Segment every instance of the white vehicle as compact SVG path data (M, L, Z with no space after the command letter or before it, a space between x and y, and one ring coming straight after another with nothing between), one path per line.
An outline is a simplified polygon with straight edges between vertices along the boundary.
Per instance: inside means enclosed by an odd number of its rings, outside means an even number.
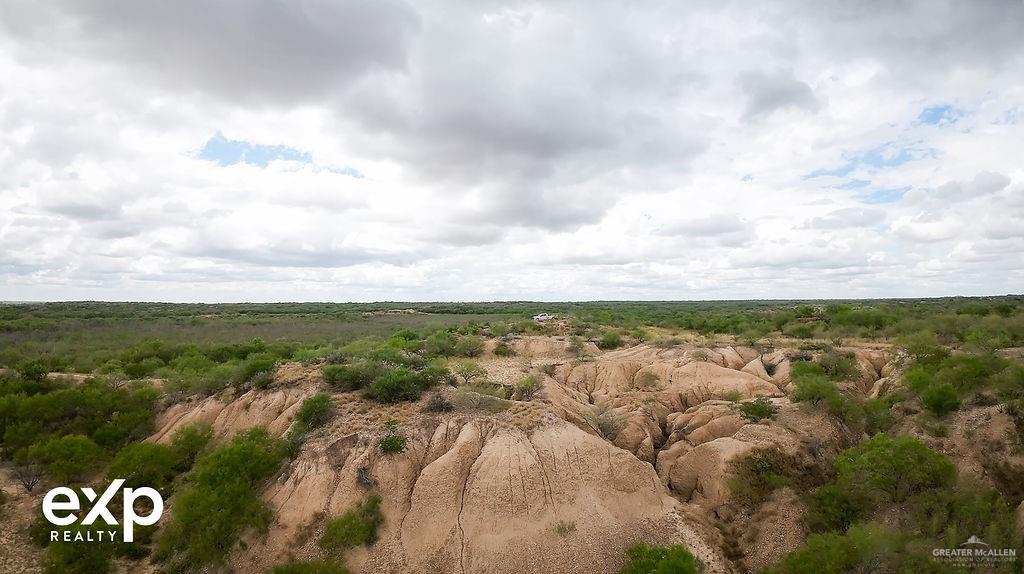
M536 321L547 321L555 318L554 317L554 316L550 314L546 313L539 313L541 314L534 315L533 318Z

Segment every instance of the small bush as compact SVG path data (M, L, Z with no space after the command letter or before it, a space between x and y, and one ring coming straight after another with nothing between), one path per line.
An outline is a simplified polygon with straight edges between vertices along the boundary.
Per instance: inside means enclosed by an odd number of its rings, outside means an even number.
M586 345L583 339L577 335L570 338L568 346L569 353L579 360L584 359L588 354Z
M495 345L493 350L493 354L500 357L510 357L515 355L515 350L505 342L500 342Z
M541 365L540 369L542 373L553 378L556 373L556 368L557 368L555 364L547 363L548 364Z
M354 508L338 518L332 520L327 523L319 543L321 548L330 555L339 555L346 549L362 545L372 545L377 539L377 530L383 522L383 517L379 509L381 498L375 494L371 494Z
M873 508L873 504L859 493L833 483L824 485L814 491L808 502L807 524L811 531L815 532L838 531L844 531L853 523L863 518L865 514Z
M766 574L840 574L850 572L906 572L919 571L914 569L900 569L892 562L899 559L899 553L903 544L903 537L896 531L872 524L852 526L846 534L828 533L811 535L802 547L791 553L779 564L766 570Z
M18 373L21 378L27 381L42 382L47 376L49 370L46 364L42 361L37 359L23 364L18 368Z
M591 422L592 426L597 430L600 436L608 440L612 440L618 433L621 425L611 412L607 411L602 411L593 416Z
M482 385L478 384L458 388L455 393L454 403L462 409L480 409L494 414L508 409L513 404L508 401L505 387L498 385Z
M656 387L661 378L656 373L649 371L643 371L636 376L637 383L640 388L651 388Z
M454 407L452 404L444 394L440 392L435 392L429 396L427 403L422 409L426 412L445 412L452 411Z
M932 385L923 391L921 395L922 402L926 408L938 417L942 417L951 412L959 408L960 402L956 390L952 384L948 383L941 383Z
M407 445L407 438L401 432L398 427L397 421L389 420L385 425L385 434L378 441L379 447L382 453L387 454L395 454L405 452Z
M523 401L529 401L542 389L542 383L540 379L533 375L531 375L526 377L515 385L513 395L516 400Z
M260 390L264 390L270 387L273 382L273 378L272 373L265 371L255 374L250 381L254 389Z
M479 337L473 336L463 336L458 339L452 350L453 355L465 357L476 357L481 355L484 350L484 343Z
M322 366L322 371L325 381L333 388L344 391L350 391L362 389L373 381L376 375L376 369L372 368L369 363L359 363L355 364L330 364Z
M325 393L317 393L304 400L296 415L296 421L302 425L309 429L315 428L323 425L329 420L333 410L333 402L330 396Z
M558 535L562 537L565 537L572 533L576 531L577 526L575 521L560 521L555 525L555 530Z
M615 349L623 345L623 337L616 331L609 331L604 333L598 343L598 347L605 350Z
M668 547L649 546L644 544L638 544L627 551L627 563L620 572L624 574L696 574L702 571L702 567L696 558L684 547L680 545L675 545Z
M790 476L795 460L776 449L767 448L753 450L748 454L732 462L733 476L728 483L733 499L739 505L749 508L755 508L765 501L773 491L791 483Z
M827 403L838 399L842 400L842 396L835 384L824 377L820 375L806 375L794 379L796 388L792 395L792 399L797 402L807 402L815 404Z
M740 410L744 418L753 422L774 418L778 410L766 396L759 396L752 400L740 403Z
M124 486L129 488L152 487L165 495L169 493L171 483L177 473L176 466L178 462L176 454L172 447L153 443L142 442L130 444L121 449L115 457L108 468L107 475L109 481L120 478L125 480Z
M300 562L295 561L275 566L272 570L270 574L349 574L349 571L342 565L333 561L318 561Z
M866 441L841 453L836 459L837 482L845 488L860 489L869 494L882 496L893 502L902 502L912 495L928 489L949 486L954 480L956 475L955 466L943 455L935 452L913 437L905 436L892 437L882 434L878 434Z
M836 381L843 381L855 379L860 375L860 372L853 353L841 353L837 351L831 351L825 353L820 357L818 362L821 367L822 372L829 378Z
M271 512L259 495L263 484L279 467L286 454L285 444L262 428L257 427L240 433L224 446L201 457L192 471L188 489L176 496L171 522L165 525L159 538L156 559L165 562L165 569L174 572L191 572L208 570L207 566L222 564L237 540L238 533L247 528L265 528L273 518Z
M485 378L488 372L477 363L472 361L465 360L457 363L453 370L456 375L461 378L464 384L468 385L476 380Z
M259 374L272 372L277 361L277 357L269 353L263 352L251 354L244 362L239 375L242 382L251 380Z
M390 371L379 377L365 389L365 395L370 398L383 403L391 403L418 400L421 393L421 381L417 373L405 367L401 367Z
M181 473L191 469L199 454L203 452L212 439L213 434L211 425L207 423L196 423L182 428L176 432L171 441L171 446L175 454L175 469Z
M53 438L41 443L32 446L28 452L31 457L44 463L49 474L56 482L63 484L75 483L83 479L88 472L96 468L100 463L104 455L103 450L94 442L86 436L78 435L68 435L58 438Z
M722 399L731 402L740 402L742 399L742 393L737 390L730 390L722 394Z

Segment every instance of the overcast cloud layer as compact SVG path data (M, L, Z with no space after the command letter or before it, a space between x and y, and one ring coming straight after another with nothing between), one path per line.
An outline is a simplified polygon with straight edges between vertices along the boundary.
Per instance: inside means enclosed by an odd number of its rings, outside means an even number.
M1024 5L1020 0L849 2L812 0L784 2L543 2L354 0L222 1L7 0L0 5L0 300L81 299L186 301L812 298L999 294L1024 291Z

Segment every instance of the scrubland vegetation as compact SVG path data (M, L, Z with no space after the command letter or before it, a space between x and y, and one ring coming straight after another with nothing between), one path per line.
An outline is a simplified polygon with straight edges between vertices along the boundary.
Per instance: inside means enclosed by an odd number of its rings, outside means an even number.
M0 440L0 455L27 492L42 484L103 487L109 479L125 478L128 486L152 486L175 501L160 530L142 529L136 545L50 543L36 535L36 543L45 547L47 572L107 572L113 559L153 558L166 573L221 568L243 530L263 530L272 518L258 494L281 471L309 432L330 422L336 406L330 393L318 393L303 401L289 435L280 440L257 428L215 445L209 426L185 427L166 445L139 442L153 432L154 413L167 403L190 396L268 388L276 363L299 360L319 366L330 392L354 392L382 404L416 400L430 391L424 410L436 413L467 405L496 413L512 400L531 400L542 386L538 375L525 375L510 388L491 385L476 358L484 352L484 338L497 338L494 355L513 356L504 336L547 333L554 327L525 319L542 310L562 315L565 343L578 360L587 360L587 341L607 350L641 341L664 347L678 344L683 336L729 335L766 349L782 338L803 351L792 355L793 401L831 414L857 438L833 459L809 468L776 451L757 451L737 463L734 496L739 505L754 506L782 487L792 488L808 504L806 544L769 571L779 573L870 571L878 564L888 571L946 572L929 561L921 549L959 544L971 532L993 545L1013 545L1014 506L1024 499L1024 470L993 457L986 466L996 489L959 482L947 457L896 429L917 428L928 434L940 433L960 408L998 404L1013 420L1018 445L1024 445L1024 367L1005 349L1024 345L1024 299L1006 296L992 299L805 303L788 302L511 304L265 305L40 304L0 306ZM381 521L379 496L370 492L360 506L328 521L319 544L333 559L317 562L292 562L275 567L274 573L346 572L339 555L347 547L374 543ZM859 399L842 389L859 374L854 357L837 349L856 337L885 341L904 351L906 363L901 387L879 399ZM624 572L697 572L698 564L685 549L642 546L631 549ZM747 421L769 424L779 410L765 397L739 401L734 406ZM398 455L409 446L401 427L388 423L378 442L381 456ZM615 437L619 424L609 413L596 413L590 423L602 437ZM906 518L896 526L878 520L884 508L898 508ZM661 384L654 373L640 372L636 382L646 389ZM47 375L52 371L84 373L77 381ZM419 313L387 314L387 310L415 308ZM554 365L540 365L540 373L554 374ZM456 392L438 392L448 385L458 385Z

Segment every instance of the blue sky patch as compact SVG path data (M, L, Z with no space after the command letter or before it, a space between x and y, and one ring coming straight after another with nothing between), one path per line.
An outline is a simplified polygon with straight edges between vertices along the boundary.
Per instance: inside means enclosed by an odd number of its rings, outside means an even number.
M239 163L243 163L265 167L272 161L278 160L293 161L308 163L312 162L311 154L283 145L267 145L255 144L242 140L229 140L219 130L214 136L210 138L199 152L198 158L209 161L213 161L222 166L234 165Z
M256 144L243 140L230 140L219 131L211 137L199 151L197 155L199 159L215 162L221 166L228 166L242 163L266 168L271 161L291 161L313 165L312 154L284 145L268 145ZM327 171L360 179L364 179L364 174L352 167L322 166L314 164L314 171Z
M918 124L931 125L936 125L954 123L964 114L960 111L947 104L930 106L923 109L917 119Z
M850 174L857 170L864 170L871 172L897 167L914 160L930 157L937 157L938 149L890 142L868 150L851 154L846 152L842 155L847 162L839 167L827 169L823 168L815 170L802 176L803 180L826 177L848 178L847 182L834 186L840 189L856 189L867 186L871 181L863 179L850 178Z
M861 202L868 204L877 204L890 203L898 201L910 190L909 185L908 187L878 190L861 197Z
M847 190L851 190L860 189L868 186L871 182L868 180L853 179L849 179L846 183L834 187L838 189Z

